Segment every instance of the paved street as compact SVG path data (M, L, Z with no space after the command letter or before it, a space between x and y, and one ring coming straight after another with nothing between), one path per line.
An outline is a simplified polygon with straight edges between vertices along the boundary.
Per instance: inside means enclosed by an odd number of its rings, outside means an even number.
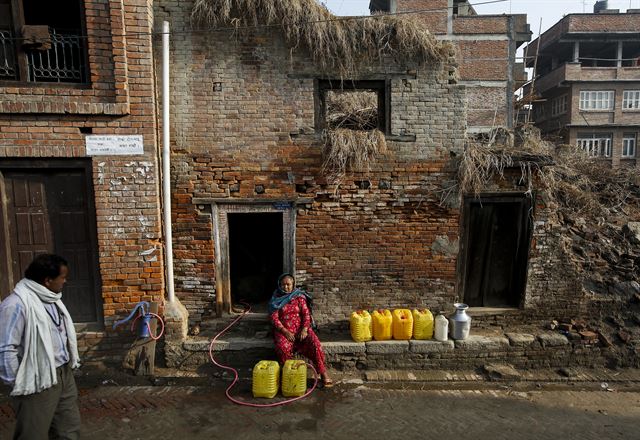
M319 390L307 399L282 407L258 409L238 406L226 401L222 382L210 387L139 387L103 386L82 390L83 437L93 439L148 439L155 438L192 439L280 439L284 438L381 439L431 438L436 439L582 439L639 439L640 395L637 388L618 386L607 391L594 384L589 387L553 386L540 388L533 384L517 390L500 384L482 385L482 389L433 389L429 390L373 388L367 385L338 386L330 390ZM13 423L5 400L0 400L0 438L9 439ZM250 399L249 386L247 381L237 389L236 396Z

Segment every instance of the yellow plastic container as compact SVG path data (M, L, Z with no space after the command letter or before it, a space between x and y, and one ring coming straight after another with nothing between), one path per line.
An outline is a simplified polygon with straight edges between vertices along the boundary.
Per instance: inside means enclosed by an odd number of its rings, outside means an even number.
M434 318L432 314L429 309L415 309L412 311L413 319L413 337L418 340L425 340L432 339L434 330Z
M372 312L372 319L373 339L378 341L385 340L390 340L392 336L392 323L393 319L390 311L386 309L382 309Z
M280 366L277 361L271 361L261 360L254 366L253 371L252 391L254 397L270 398L270 399L276 396L278 392L280 383Z
M411 311L408 309L396 309L392 311L393 321L393 338L397 340L407 340L411 339L413 331L413 317Z
M307 389L307 369L305 361L301 360L287 360L282 371L282 394L286 397L298 397L304 395Z
M352 338L355 342L361 342L370 341L372 338L372 321L371 316L368 311L365 310L353 311L350 318L350 331Z

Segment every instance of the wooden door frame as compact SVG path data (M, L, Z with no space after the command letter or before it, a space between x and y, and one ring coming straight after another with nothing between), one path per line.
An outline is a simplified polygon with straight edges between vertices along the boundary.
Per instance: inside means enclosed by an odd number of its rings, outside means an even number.
M245 213L283 213L283 266L284 272L295 273L295 262L296 202L279 199L275 200L245 199L219 199L206 201L211 206L212 220L212 234L215 250L216 315L221 317L223 312L232 313L232 308L230 267L228 214Z
M92 177L93 171L91 159L33 158L11 159L0 159L0 195L4 195L6 190L4 176L6 170L66 170L80 170L84 172L87 194L87 212L89 221L88 230L90 242L90 256L93 268L93 286L94 292L97 296L96 307L96 323L79 323L81 327L96 328L103 326L103 319L102 296L98 250L96 214L94 189ZM4 266L0 261L0 268L8 277L0 277L0 286L3 290L1 295L7 296L19 280L12 280L13 275L10 264L11 256L11 247L8 239L8 212L6 208L7 199L3 197L0 203L0 260L5 261Z
M497 202L511 203L515 202L520 203L524 201L529 200L531 210L533 210L531 223L532 227L528 230L526 256L524 263L528 270L530 256L531 244L533 236L533 219L535 215L535 192L530 196L520 192L506 192L504 193L483 193L477 196L464 196L462 205L462 215L460 225L462 236L458 258L457 292L459 301L464 301L465 295L465 291L466 275L469 264L468 260L469 256L470 224L469 218L470 206L472 202L488 203ZM522 294L519 308L521 309L526 302L527 284L528 278L525 274Z

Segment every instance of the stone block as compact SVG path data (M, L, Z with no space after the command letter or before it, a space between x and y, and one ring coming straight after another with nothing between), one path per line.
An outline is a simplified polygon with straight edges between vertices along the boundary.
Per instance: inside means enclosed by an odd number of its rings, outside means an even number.
M530 334L511 333L507 333L504 335L508 338L511 345L520 347L523 346L528 346L533 344L536 340L535 336Z
M544 333L537 335L538 339L543 346L561 346L569 344L569 340L563 335L558 333L554 333L548 332L550 333Z
M367 353L374 354L400 354L409 352L409 341L399 341L392 340L388 341L372 341L366 342L366 349Z
M345 354L366 353L366 347L364 342L359 342L342 341L338 342L323 342L322 347L326 355L335 354Z
M454 349L454 344L453 340L449 340L445 342L441 342L433 340L409 340L409 347L411 352L420 353L439 353L447 351L450 351Z
M514 367L508 364L485 364L482 369L488 374L491 379L514 380L520 379L521 375Z
M456 340L455 345L456 349L462 349L480 351L486 352L487 351L491 351L504 350L509 347L509 340L505 337L493 337L474 335L470 335L466 340Z
M252 349L274 349L274 345L272 340L249 339L241 338L228 338L230 339L218 340L216 341L213 347L213 351L242 351ZM183 347L189 351L209 351L211 341L203 338L193 338L184 342Z

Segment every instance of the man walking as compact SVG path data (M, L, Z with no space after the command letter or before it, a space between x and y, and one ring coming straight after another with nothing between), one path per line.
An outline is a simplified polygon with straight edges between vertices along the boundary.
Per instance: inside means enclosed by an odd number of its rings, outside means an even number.
M61 294L68 272L68 263L62 257L51 254L44 254L36 257L26 269L24 278L18 282L12 294L0 303L0 379L12 387L11 403L16 415L16 424L13 438L29 440L64 439L79 439L80 417L78 405L78 395L72 369L79 366L76 335L71 317L61 300Z

